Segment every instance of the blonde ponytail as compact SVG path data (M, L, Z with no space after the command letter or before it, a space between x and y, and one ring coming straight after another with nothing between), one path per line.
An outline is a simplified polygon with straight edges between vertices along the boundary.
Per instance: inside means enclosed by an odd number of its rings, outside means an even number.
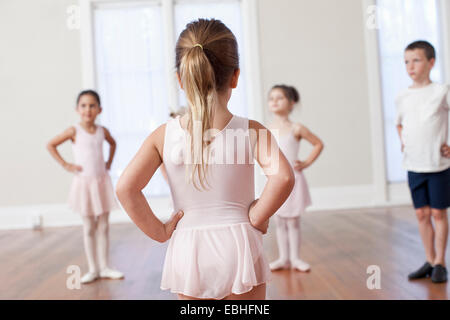
M203 135L212 128L213 108L217 100L217 92L215 86L215 78L214 71L202 48L198 46L193 46L181 60L180 70L180 74L189 107L189 118L188 129L190 136L190 140L188 143L190 154L189 165L186 166L186 174L195 187L198 188L196 178L200 184L201 188L206 189L205 182L207 182L207 161L209 157L209 148L207 148L207 142Z
M212 128L212 124L219 91L225 88L234 71L239 68L239 60L236 39L229 29L220 21L214 19L208 20L200 19L187 25L186 29L182 32L178 40L176 50L177 69L187 98L189 114L188 131L190 135L190 141L186 141L190 157L189 162L186 166L186 176L195 187L200 190L197 181L202 189L207 189L208 163L210 154L209 137L204 137Z

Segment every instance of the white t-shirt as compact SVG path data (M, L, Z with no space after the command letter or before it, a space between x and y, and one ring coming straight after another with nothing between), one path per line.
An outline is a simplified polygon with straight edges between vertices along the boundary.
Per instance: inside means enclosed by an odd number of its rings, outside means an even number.
M441 148L443 144L447 143L448 137L449 116L450 102L450 87L446 85L432 83L424 88L409 88L400 93L396 99L397 110L396 125L402 125L402 140L404 144L403 166L406 170L416 172L437 172L445 170L450 167L450 159L442 156L441 152Z

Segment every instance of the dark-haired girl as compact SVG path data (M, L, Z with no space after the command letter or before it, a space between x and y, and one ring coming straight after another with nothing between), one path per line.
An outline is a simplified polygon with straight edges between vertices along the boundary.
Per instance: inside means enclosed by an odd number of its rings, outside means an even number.
M84 233L84 244L89 270L81 279L81 283L89 283L99 278L119 279L124 277L122 273L109 267L108 262L109 239L108 234L108 219L110 211L118 207L114 195L114 191L108 171L111 167L116 147L115 141L108 130L104 127L96 124L95 120L102 110L99 96L94 90L89 90L79 93L77 100L76 111L80 117L80 122L70 127L55 137L48 143L47 148L56 161L65 169L74 174L69 196L69 207L79 213L83 219ZM58 146L68 140L72 141L75 163L68 163L61 156L57 150ZM103 149L103 144L105 140L110 144L110 151L108 161L104 162Z
M309 264L299 258L300 233L300 216L311 203L310 195L307 183L302 171L313 163L319 156L323 148L323 144L321 140L304 126L299 123L295 123L290 120L289 116L295 106L300 100L300 96L298 92L294 87L283 85L276 85L271 90L269 94L269 108L274 116L273 122L268 126L278 139L279 146L295 171L295 183L294 188L288 199L278 210L275 215L277 227L277 238L279 254L279 258L269 265L272 270L282 269L290 267L300 271L308 271L310 268ZM304 162L298 159L300 139L304 139L313 145L314 148L308 158Z

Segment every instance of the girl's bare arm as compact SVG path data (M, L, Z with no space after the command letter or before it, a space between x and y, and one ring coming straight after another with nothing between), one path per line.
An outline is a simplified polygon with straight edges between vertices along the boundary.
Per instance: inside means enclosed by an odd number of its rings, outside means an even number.
M294 173L289 163L279 148L277 143L270 131L257 121L250 120L249 126L256 135L256 142L255 159L261 167L268 179L260 198L252 204L249 213L249 218L252 225L264 233L267 228L267 221L282 205L289 196L293 188L295 181Z
M67 141L70 140L74 141L76 133L75 127L70 127L49 141L47 145L47 149L55 160L65 169L71 172L81 171L83 169L79 166L75 165L69 163L65 161L59 153L57 149L58 146Z
M104 129L105 136L105 140L107 141L110 146L109 155L108 159L106 163L106 166L108 170L110 169L113 161L116 149L116 142L114 138L112 136L107 128L103 127Z
M295 127L295 136L299 139L304 139L313 145L313 149L308 157L305 161L296 161L294 168L296 170L302 170L308 167L314 163L321 153L323 151L324 145L320 138L319 138L314 134L306 127L301 125Z
M116 187L116 194L120 202L127 213L136 225L147 235L151 238L159 242L165 242L170 238L177 224L183 213L180 212L173 216L170 221L164 224L155 216L146 199L142 191L162 163L161 155L163 151L163 146L165 129L165 125L162 125L151 134L144 142L140 149L120 177Z

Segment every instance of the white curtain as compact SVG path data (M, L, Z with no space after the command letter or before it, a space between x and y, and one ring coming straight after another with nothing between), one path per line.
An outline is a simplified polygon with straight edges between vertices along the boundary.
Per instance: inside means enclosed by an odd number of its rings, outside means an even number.
M100 123L108 128L117 142L117 149L111 172L114 184L148 135L160 125L167 121L169 112L168 99L168 91L166 77L171 76L166 74L164 55L165 42L163 25L162 7L157 4L128 3L124 1L111 5L107 4L96 7L94 13L95 53L96 79L98 88L102 101L103 111L100 117ZM241 57L243 57L243 39L241 5L239 0L222 2L204 0L175 2L174 15L176 38L190 21L203 17L220 19L230 28L237 38ZM241 76L238 88L234 90L229 106L232 113L246 117L248 113L245 83L245 61L241 58ZM170 195L168 186L158 170L144 191L144 195L154 197ZM179 106L187 106L184 94L179 90ZM105 155L108 150L105 145ZM175 42L172 47L175 51Z
M402 160L401 148L394 120L396 111L395 98L400 91L411 85L411 80L406 72L404 60L404 50L409 43L418 40L425 40L433 44L437 52L437 63L430 76L434 82L443 82L443 71L442 64L443 58L441 40L441 25L439 19L439 13L438 0L377 0L377 7L379 30L379 43L381 62L381 67L383 98L387 175L388 181L392 183L406 181L406 173L402 167Z
M117 149L111 172L112 179L115 184L117 179L136 153L147 136L160 125L167 121L169 112L164 63L164 50L163 25L161 7L156 5L138 6L100 7L96 8L94 16L96 64L96 73L98 89L101 96L103 109L101 116L101 123L109 129L117 142ZM143 192L148 196L167 196L170 192L158 169L158 171Z
M176 2L175 7L175 20L176 40L188 23L199 18L214 18L222 21L233 33L236 36L239 48L241 74L238 86L233 92L229 105L229 110L234 114L248 118L248 108L246 92L246 77L244 55L242 18L241 9L241 2L237 0L235 1L225 1L221 2L211 1L195 1L191 2L185 1ZM187 106L186 98L183 91L179 89L179 97L180 105Z

